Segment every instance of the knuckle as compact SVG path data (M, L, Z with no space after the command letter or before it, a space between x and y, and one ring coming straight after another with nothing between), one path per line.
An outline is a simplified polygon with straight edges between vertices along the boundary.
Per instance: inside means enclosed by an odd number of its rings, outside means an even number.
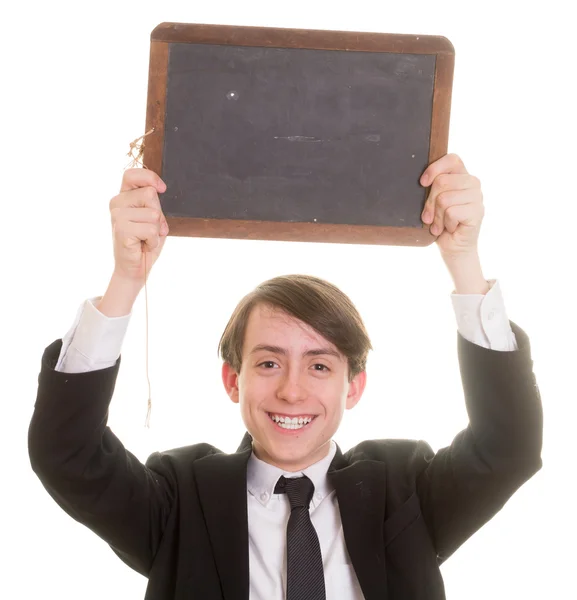
M138 167L132 167L125 170L123 176L123 182L127 183L138 184L138 182L142 182L147 180L147 175L146 171Z
M153 189L149 186L142 186L144 187L137 188L128 192L132 197L133 202L137 201L136 203L142 205L146 206L150 205L151 201L153 197Z
M444 174L440 174L437 178L437 181L438 187L442 189L446 189L449 187L450 183L450 177L446 174L442 173Z
M123 187L132 180L133 176L133 172L132 174L133 169L127 169L123 172L122 179L122 185Z
M437 205L442 209L446 209L448 208L450 203L450 199L449 194L443 192L437 195Z
M162 213L160 209L156 208L151 208L150 210L150 214L152 219L154 223L157 223L161 221L162 217Z
M117 207L120 201L120 195L117 195L110 199L109 204L109 210L112 211Z
M110 211L111 220L113 227L118 227L118 222L120 221L121 217L121 210L119 207L115 206L111 206Z
M144 189L146 190L145 195L146 199L150 201L150 202L154 202L157 198L157 194L156 189L152 186L146 186Z

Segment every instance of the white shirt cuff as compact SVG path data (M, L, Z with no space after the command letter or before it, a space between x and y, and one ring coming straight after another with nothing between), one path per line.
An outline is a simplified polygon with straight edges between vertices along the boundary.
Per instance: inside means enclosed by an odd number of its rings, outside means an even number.
M85 300L78 310L73 324L63 339L62 349L55 370L71 373L76 373L107 368L114 365L118 359L127 330L132 313L119 317L107 317L96 308L96 304L100 301L101 296Z
M485 294L451 294L452 301L459 332L463 337L471 342L489 349L504 351L510 351L519 349L508 318L500 286L498 280L488 280L491 289Z

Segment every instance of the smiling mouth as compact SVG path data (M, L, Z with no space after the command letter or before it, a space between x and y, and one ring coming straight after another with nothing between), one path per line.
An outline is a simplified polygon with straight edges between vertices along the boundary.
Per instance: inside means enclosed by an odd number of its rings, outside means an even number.
M308 426L317 416L306 415L293 417L271 413L267 413L270 419L278 426L283 429L294 430L302 429Z

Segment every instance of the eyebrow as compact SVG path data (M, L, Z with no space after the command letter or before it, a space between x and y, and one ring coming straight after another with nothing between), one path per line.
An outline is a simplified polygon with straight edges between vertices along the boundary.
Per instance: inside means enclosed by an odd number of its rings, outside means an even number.
M302 357L327 355L334 356L340 359L342 355L334 349L326 347L322 347L309 350L303 353ZM282 355L287 355L287 350L279 346L258 344L251 350L250 354L254 354L260 351L264 351Z

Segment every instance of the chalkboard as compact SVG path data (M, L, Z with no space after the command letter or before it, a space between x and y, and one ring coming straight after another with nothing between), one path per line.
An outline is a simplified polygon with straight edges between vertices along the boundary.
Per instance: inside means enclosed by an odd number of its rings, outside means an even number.
M173 235L360 243L426 245L435 240L420 219L427 192L418 181L427 164L446 153L454 53L450 42L443 37L186 24L162 24L152 32L147 119L147 129L154 132L145 139L144 164L160 174L168 186L160 201Z

